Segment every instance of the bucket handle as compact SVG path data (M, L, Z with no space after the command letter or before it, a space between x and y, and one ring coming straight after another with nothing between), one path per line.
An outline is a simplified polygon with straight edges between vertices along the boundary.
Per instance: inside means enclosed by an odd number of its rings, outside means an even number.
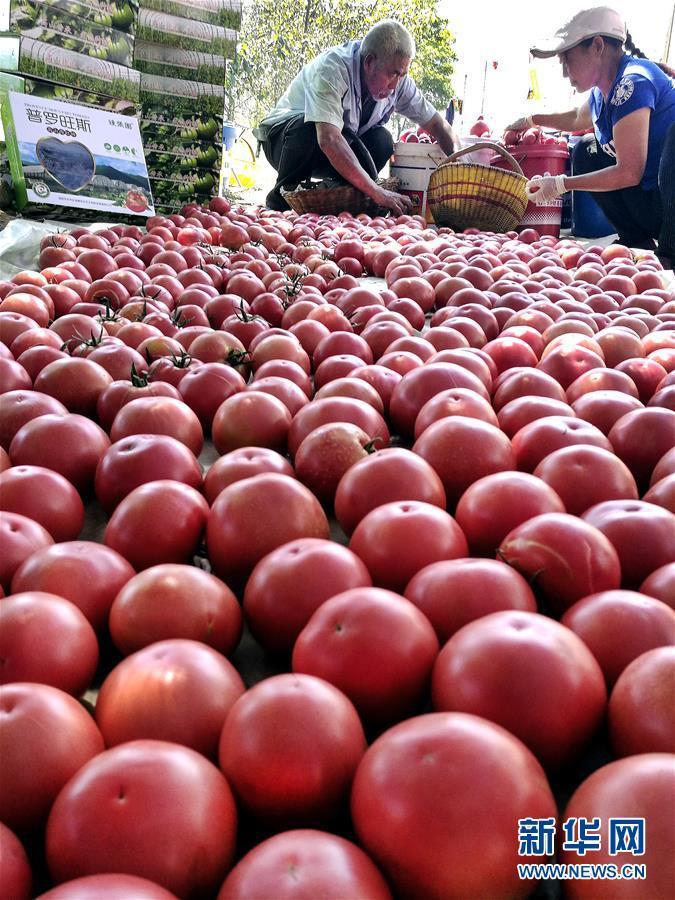
M457 151L448 157L443 164L456 161L462 156L472 152L476 150L485 148L493 150L503 157L512 167L515 172L524 177L524 174L521 167L517 161L506 149L496 142L488 141L479 141L470 146Z

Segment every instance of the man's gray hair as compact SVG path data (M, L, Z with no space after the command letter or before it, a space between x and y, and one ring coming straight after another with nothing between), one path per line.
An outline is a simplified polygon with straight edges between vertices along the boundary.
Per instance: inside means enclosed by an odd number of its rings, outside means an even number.
M363 39L360 50L362 56L372 55L379 60L390 60L398 56L412 59L415 55L415 44L413 36L405 26L395 20L387 19L379 22L372 26Z

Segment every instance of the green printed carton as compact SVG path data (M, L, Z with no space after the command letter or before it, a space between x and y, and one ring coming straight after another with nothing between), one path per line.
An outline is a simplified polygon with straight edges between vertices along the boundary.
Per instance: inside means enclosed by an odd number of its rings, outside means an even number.
M145 9L140 9L136 37L147 42L231 58L234 58L238 34L233 30L220 27L212 24L157 12Z
M24 36L0 36L0 71L15 73L46 81L50 81L107 97L129 100L133 103L139 103L140 73L132 69L115 63L35 40Z
M227 60L223 56L219 56L137 40L134 49L134 67L143 73L218 85L223 85L225 81Z
M51 21L61 20L66 21L75 16L89 23L133 35L138 13L138 0L3 0L0 4L0 31L21 31L35 21L38 15L43 13L48 14ZM195 0L200 4L202 0Z
M141 7L147 9L174 16L208 23L225 28L240 30L242 15L242 0L141 0Z
M33 96L57 100L110 111L122 115L140 117L140 104L127 100L107 97L103 95L82 90L73 87L32 79L25 79L25 92Z

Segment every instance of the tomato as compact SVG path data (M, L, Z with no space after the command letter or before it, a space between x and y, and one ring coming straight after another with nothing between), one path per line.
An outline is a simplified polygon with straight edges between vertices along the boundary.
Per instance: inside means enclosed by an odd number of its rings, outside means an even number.
M610 390L624 393L628 396L638 399L638 393L634 381L626 374L615 369L600 368L587 371L574 381L567 389L566 394L568 402L572 403L581 397L593 392Z
M0 406L0 446L8 450L14 436L20 428L32 419L49 413L65 416L68 412L64 405L52 397L30 390L19 390L17 391L9 391L3 394Z
M438 421L428 427L415 442L413 451L427 461L441 478L449 505L454 505L466 488L480 478L492 473L515 468L515 456L509 439L496 427L478 419L461 416L453 416Z
M130 655L113 669L101 685L96 704L96 720L107 747L142 738L164 740L190 747L209 758L215 759L221 730L228 711L245 690L244 684L234 667L217 651L195 640L170 639L156 642Z
M56 543L76 539L83 527L85 513L83 504L79 494L68 480L58 473L46 468L37 466L15 466L0 475L0 509L18 513L36 521L46 529Z
M59 791L85 763L104 749L102 737L91 716L73 697L58 689L44 684L16 682L0 687L0 755L2 759L3 775L0 785L0 820L13 830L20 832L33 832L41 828Z
M89 541L72 541L53 545L33 554L17 571L12 581L12 592L39 591L56 594L69 600L77 606L96 630L101 630L107 621L110 607L119 590L135 573L130 564L111 548Z
M665 900L672 896L672 885L675 878L675 863L672 852L675 830L672 813L672 798L675 787L675 760L672 754L647 753L612 762L596 770L576 789L563 814L563 819L598 819L601 847L593 852L593 864L614 863L621 866L620 860L636 862L647 867L645 880L571 880L566 884L569 897L597 900L631 900L637 896L658 900ZM645 825L644 854L635 859L632 854L618 857L611 854L609 823L612 818L644 819ZM560 861L565 864L577 864L588 862L588 857L572 849L562 851Z
M675 691L675 646L654 648L637 657L621 674L611 694L608 710L608 719L611 742L616 755L620 757L652 752L675 753L675 725L672 714L672 702Z
M661 567L653 571L645 580L640 587L640 592L661 600L675 610L675 561Z
M204 493L208 502L212 504L222 489L237 481L267 472L273 472L294 477L294 471L288 460L279 453L268 448L250 447L241 447L228 453L224 456L220 457L208 468L204 480Z
M541 594L544 600L554 611L563 612L578 600L592 593L619 588L621 574L619 558L612 544L601 531L581 519L564 513L547 513L533 517L510 531L498 549L498 557L526 576Z
M142 876L162 885L180 897L189 898L216 891L230 865L235 847L237 814L231 791L222 775L214 765L193 750L163 741L142 740L129 742L100 754L83 766L60 794L51 811L47 825L46 854L51 876L57 881L111 871Z
M289 380L280 376L269 376L257 379L249 385L247 389L260 392L268 393L280 400L288 409L292 417L309 402L307 396L300 387Z
M181 482L170 480L154 480L133 489L119 504L113 513L105 529L104 544L115 550L138 570L162 563L186 563L191 560L197 549L209 515L209 506L203 496L194 488ZM148 521L151 516L159 523L170 523L170 527L155 529L151 540L146 540Z
M144 397L161 396L170 397L174 399L181 399L178 389L166 382L158 381L147 383L143 377L137 378L132 377L131 383L127 380L115 380L99 396L96 408L96 415L102 428L109 431L117 413L122 407L132 400Z
M458 631L441 650L433 670L432 697L435 710L471 713L501 725L525 743L546 768L557 769L575 759L597 731L604 715L607 697L602 671L587 646L564 626L536 613L516 611L504 611L490 614L468 624Z
M433 423L443 418L456 415L480 419L494 426L498 426L498 420L489 402L472 390L465 388L455 388L441 391L426 402L421 408L416 418L414 428L415 440Z
M258 446L281 451L285 450L292 420L290 412L283 402L270 394L253 390L235 393L220 404L214 415L211 428L213 442L220 455L243 447Z
M639 400L623 392L614 390L599 390L583 394L571 404L576 416L590 423L600 430L603 434L607 435L615 423L627 413L644 408Z
M353 465L368 456L370 451L371 438L361 427L345 422L330 422L309 432L300 445L294 460L296 475L323 504L332 505L339 482L346 471Z
M438 363L432 362L406 374L395 388L392 394L390 406L391 419L398 431L405 435L412 435L416 418L424 404L441 391L452 388L467 388L476 392L486 400L489 400L489 395L484 385L476 375L461 366L450 363Z
M202 474L200 466L194 455L185 444L170 436L161 434L137 434L119 440L105 452L98 464L95 477L95 494L101 506L110 514L122 499L142 484L159 480L171 480L181 482L195 489L201 488Z
M0 602L0 655L3 661L0 683L19 682L36 682L50 685L75 696L80 696L91 684L97 667L99 654L96 636L91 626L79 609L69 601L54 594L36 591L11 595Z
M587 444L611 451L613 447L606 436L596 427L576 417L561 415L550 415L545 418L535 420L522 428L513 436L513 447L518 467L521 471L532 472L544 458L556 450L578 444Z
M152 396L132 400L124 405L115 416L110 432L111 440L115 442L132 435L145 434L166 434L184 443L197 458L202 450L204 439L202 427L196 414L184 403L172 397Z
M264 473L234 483L222 490L213 503L208 519L206 533L208 557L216 573L225 580L245 578L264 555L289 541L302 537L329 538L328 520L317 499L301 484L289 476L273 473Z
M0 822L0 881L7 896L19 900L29 900L33 896L32 889L32 872L26 851L18 838L7 826Z
M635 589L655 570L675 560L675 515L662 507L636 500L609 500L597 504L584 512L583 519L605 534L615 548L621 563L622 586Z
M428 620L417 608L397 594L376 588L364 587L341 592L324 603L314 612L295 642L292 661L293 671L320 677L337 687L350 699L364 720L377 723L397 721L414 712L427 695L432 667L438 653L438 640Z
M385 448L352 465L339 482L335 497L335 516L346 534L351 534L358 524L369 512L382 504L399 500L417 500L444 509L446 504L445 493L440 479L431 466L419 456L402 448Z
M608 435L612 447L617 456L623 460L632 472L640 490L648 484L654 467L665 453L672 449L675 438L675 412L664 408L650 407L629 412L616 421ZM649 434L649 440L644 439L644 434Z
M90 900L94 897L98 900L176 900L175 895L156 884L146 879L131 875L117 874L99 874L71 880L57 886L40 896L49 900Z
M580 515L596 503L614 499L638 500L638 493L634 478L626 465L611 452L595 446L577 445L562 448L551 453L542 460L534 471L534 475L540 478L554 490L563 501L566 511L571 514Z
M359 847L339 836L315 830L299 829L280 833L258 844L243 857L227 877L218 896L218 900L268 900L273 897L277 900L296 900L299 890L306 889L310 896L336 900L350 897L362 900L392 900L389 888L375 865Z
M4 512L0 518L0 546L2 553L0 560L0 584L4 589L8 588L16 571L20 568L21 564L40 549L53 545L54 541L49 533L43 526L33 519L15 512Z
M278 547L259 561L247 581L244 597L244 612L248 626L258 642L267 650L274 653L289 653L297 637L315 611L327 600L336 594L356 588L369 587L372 583L368 570L360 559L349 549L337 543L309 538L301 538ZM302 592L298 593L297 586L300 582L303 586Z
M346 397L330 397L322 400L316 400L299 411L293 419L288 434L288 448L291 456L295 456L302 442L314 429L331 422L348 422L361 428L373 439L378 439L384 446L388 445L390 438L389 430L382 416L371 406L363 401Z
M358 524L351 537L349 547L366 565L375 585L392 590L402 592L412 577L425 566L441 560L467 556L468 548L465 537L456 522L445 510L433 505L413 500L405 500L383 504L370 511ZM415 539L416 534L424 534L424 541Z
M354 774L366 748L365 736L356 710L344 694L323 680L309 675L283 674L265 679L248 690L232 707L223 726L219 749L219 762L242 808L262 822L289 825L328 822L345 804Z
M451 897L528 897L534 885L518 879L516 863L529 861L519 855L514 835L519 817L556 817L556 805L542 768L524 744L503 729L478 717L456 713L435 713L412 718L388 730L368 749L357 771L352 792L352 818L360 843L380 866L398 896L424 897L434 900Z

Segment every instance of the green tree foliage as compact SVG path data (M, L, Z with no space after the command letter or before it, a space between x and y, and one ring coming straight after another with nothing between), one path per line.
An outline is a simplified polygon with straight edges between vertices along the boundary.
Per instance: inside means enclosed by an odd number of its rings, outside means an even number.
M446 20L438 16L435 0L347 0L246 0L238 58L230 71L230 115L238 122L258 122L274 104L303 65L325 49L363 36L371 25L384 18L396 18L410 29L416 39L417 55L411 67L411 75L430 101L442 110L453 95L451 79L455 60L454 39Z

